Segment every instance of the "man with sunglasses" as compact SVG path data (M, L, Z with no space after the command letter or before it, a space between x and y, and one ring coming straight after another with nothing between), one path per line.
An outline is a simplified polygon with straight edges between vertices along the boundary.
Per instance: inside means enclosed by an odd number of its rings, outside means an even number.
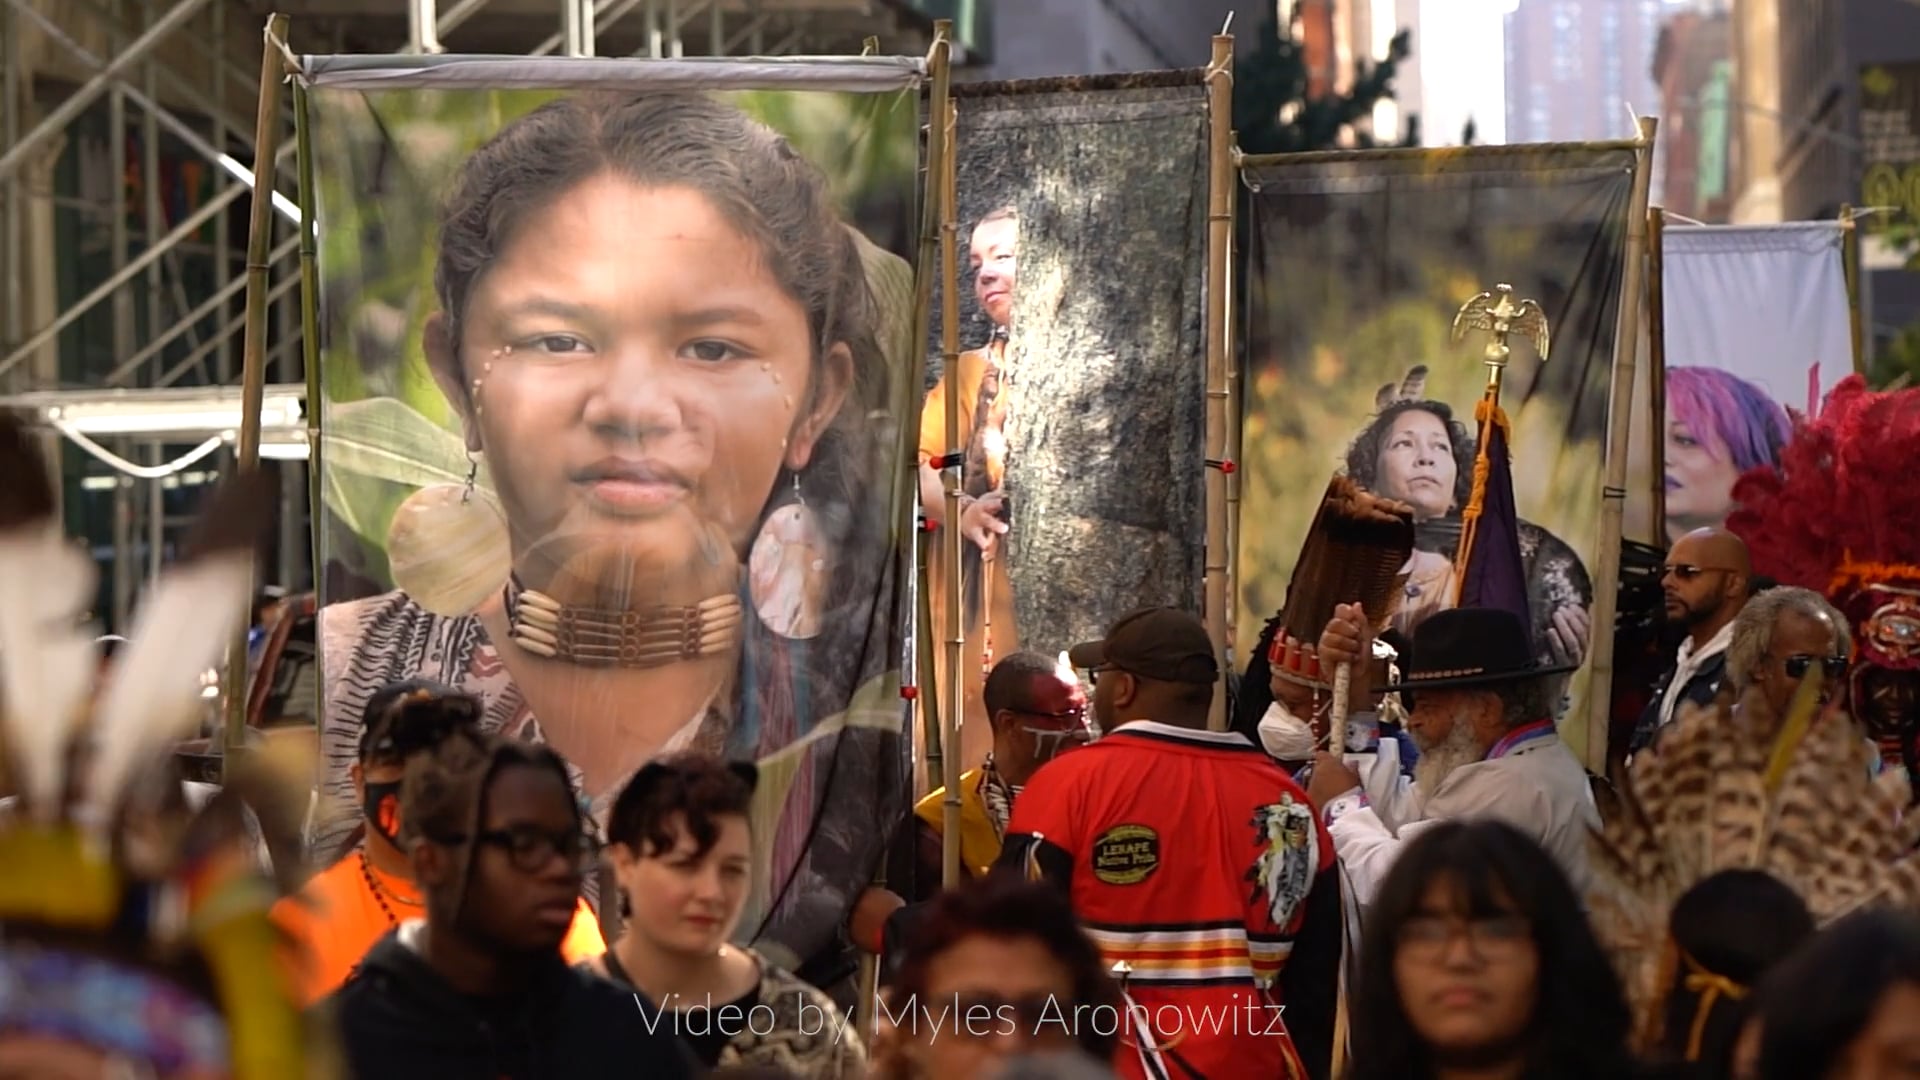
M984 876L999 857L1014 800L1037 769L1050 760L1091 740L1087 698L1071 668L1062 671L1059 662L1036 652L1016 652L995 663L984 683L982 696L992 730L993 746L980 765L961 774L960 857L962 881ZM902 889L916 904L932 900L943 887L946 788L940 787L919 801L907 826L911 833L911 853L898 852L899 864L911 866L911 878ZM900 942L917 913L905 910L903 897L887 889L869 888L852 914L850 932L858 945L870 952L886 952L885 942Z
M342 858L309 881L298 894L280 900L272 915L292 943L294 978L304 1004L312 1004L338 988L378 940L406 921L424 916L423 903L402 843L401 788L407 762L432 750L456 731L477 732L481 713L480 700L426 679L396 681L373 694L363 712L358 757L350 773L364 816L359 843ZM604 953L605 943L591 909L579 902L561 950L571 963Z
M699 1073L690 1051L644 998L567 964L560 948L575 918L582 883L598 852L561 758L550 749L461 727L408 762L401 798L402 834L412 872L424 895L425 916L385 935L332 999L351 1074L358 1079L432 1077L442 1080L585 1080L633 1076L690 1077Z
M1787 717L1794 694L1812 667L1821 667L1820 702L1824 707L1846 682L1853 639L1846 618L1820 594L1808 589L1782 585L1760 594L1747 604L1733 624L1727 659L1727 673L1734 699L1744 711L1757 704L1767 709L1767 716L1746 718L1755 722L1758 734L1770 737Z
M1674 666L1664 674L1633 733L1627 752L1637 754L1653 742L1659 730L1673 721L1682 703L1705 707L1713 702L1725 680L1727 651L1732 639L1734 622L1752 595L1752 577L1747 546L1738 536L1719 528L1703 528L1685 534L1674 543L1666 558L1661 577L1666 622L1684 627L1688 636L1680 643Z
M987 676L982 695L991 722L993 745L981 765L961 776L960 848L963 871L969 877L984 876L1000 855L1013 803L1035 771L1059 754L1086 744L1091 738L1086 697L1071 669L1063 673L1058 662L1036 652L1017 652L999 661ZM931 793L915 805L919 899L927 899L940 888L943 850L945 787Z

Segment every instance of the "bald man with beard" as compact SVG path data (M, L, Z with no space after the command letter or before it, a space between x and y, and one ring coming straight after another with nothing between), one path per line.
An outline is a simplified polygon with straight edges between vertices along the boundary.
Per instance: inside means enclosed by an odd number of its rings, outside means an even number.
M1710 706L1726 681L1726 654L1732 639L1734 622L1751 595L1751 568L1746 544L1737 536L1721 528L1701 528L1685 534L1674 543L1666 558L1661 577L1666 621L1684 626L1688 634L1679 647L1675 664L1664 675L1634 732L1628 753L1637 753L1653 743L1660 729L1673 721L1682 703Z

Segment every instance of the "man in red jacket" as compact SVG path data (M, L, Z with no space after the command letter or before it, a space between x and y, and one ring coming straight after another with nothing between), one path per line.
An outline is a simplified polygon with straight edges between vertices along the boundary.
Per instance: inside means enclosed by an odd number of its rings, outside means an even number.
M1150 608L1120 618L1103 640L1074 647L1070 659L1094 676L1094 709L1107 736L1038 770L1014 806L1001 863L1060 885L1124 986L1128 1015L1116 1068L1122 1076L1152 1078L1282 1077L1319 1080L1329 1072L1341 947L1341 903L1333 845L1304 793L1266 754L1240 734L1206 730L1218 669L1212 642L1200 621L1173 608Z

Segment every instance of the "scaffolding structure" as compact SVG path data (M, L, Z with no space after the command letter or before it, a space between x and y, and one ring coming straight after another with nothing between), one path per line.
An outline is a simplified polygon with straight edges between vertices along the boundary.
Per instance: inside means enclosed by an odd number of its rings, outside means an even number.
M0 0L0 403L26 405L51 393L96 393L120 402L196 386L212 391L238 382L246 263L245 197L253 188L251 104L259 99L258 57L268 4L252 0ZM301 51L680 56L854 54L875 37L883 53L925 53L938 5L921 0L313 0L282 0L270 9L291 16L295 47ZM54 433L67 498L84 500L67 514L70 530L90 534L110 585L100 613L111 627L124 627L137 587L158 569L192 499L176 494L232 462L232 447L208 456L201 438L159 425L158 430L93 433L90 448ZM303 385L297 205L276 194L276 230L269 246L269 382ZM304 464L284 460L277 558L264 578L283 587L303 586L311 572Z

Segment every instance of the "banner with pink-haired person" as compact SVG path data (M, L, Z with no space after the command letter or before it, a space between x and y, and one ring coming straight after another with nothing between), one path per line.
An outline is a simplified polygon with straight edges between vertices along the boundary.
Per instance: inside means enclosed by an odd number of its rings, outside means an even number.
M1667 226L1662 237L1662 288L1665 371L1664 416L1659 420L1664 473L1664 524L1655 534L1666 543L1696 528L1722 526L1733 509L1731 490L1739 475L1758 466L1776 464L1791 431L1788 409L1806 413L1854 368L1850 316L1842 256L1844 227L1840 222L1794 222L1775 226Z

